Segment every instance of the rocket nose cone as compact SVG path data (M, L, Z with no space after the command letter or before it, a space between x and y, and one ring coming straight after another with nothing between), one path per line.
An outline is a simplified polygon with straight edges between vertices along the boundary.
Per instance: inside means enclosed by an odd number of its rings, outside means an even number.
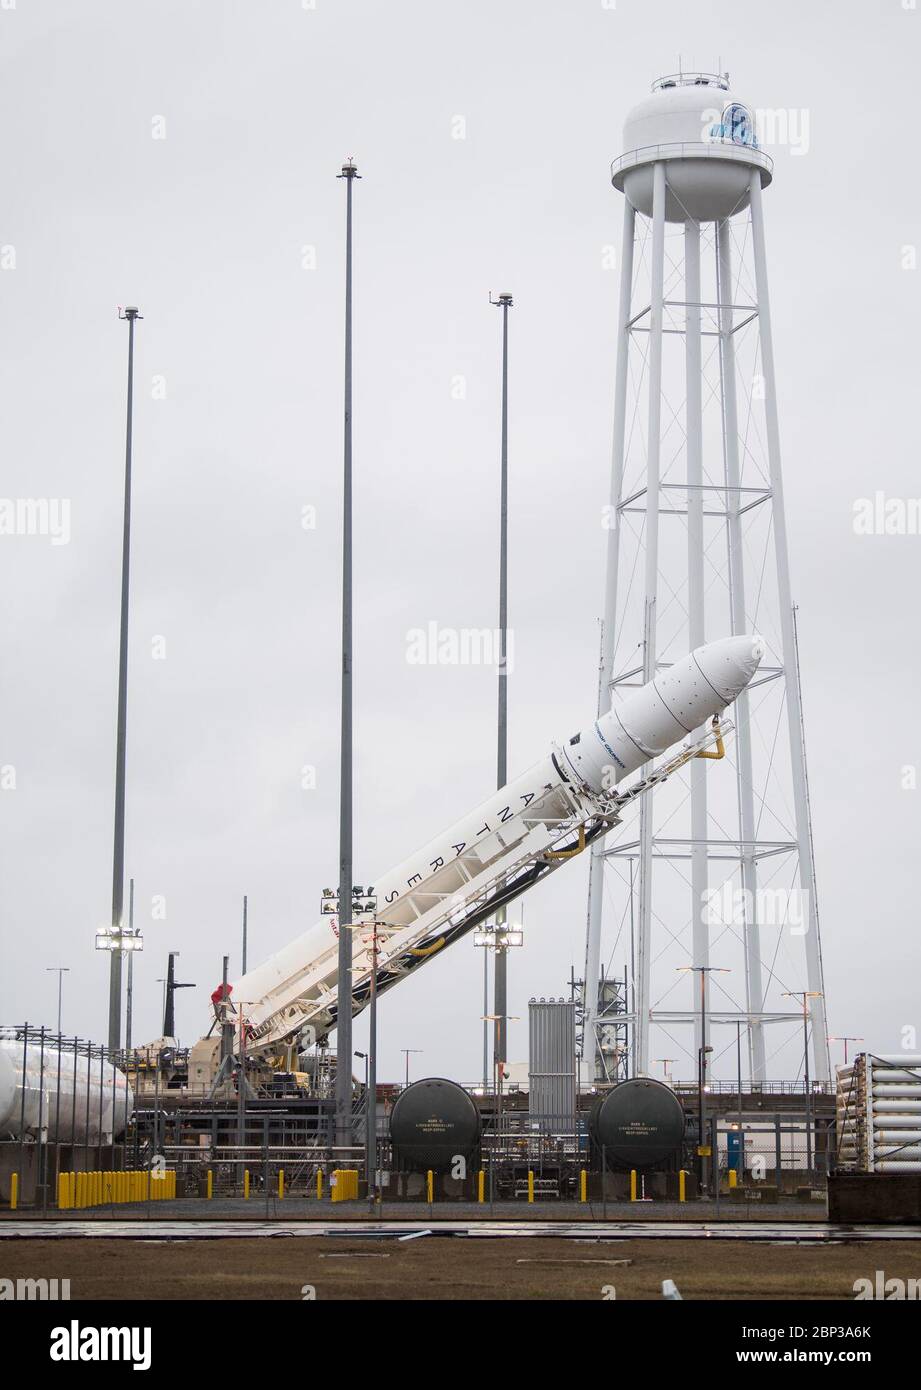
M694 657L702 673L715 690L728 702L736 698L748 685L756 672L765 653L766 644L759 635L741 635L710 643L696 650Z

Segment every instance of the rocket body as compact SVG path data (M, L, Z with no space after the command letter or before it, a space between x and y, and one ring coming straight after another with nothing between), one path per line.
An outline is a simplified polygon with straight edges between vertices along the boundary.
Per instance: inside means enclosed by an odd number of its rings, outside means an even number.
M745 635L704 645L659 674L561 745L554 745L546 756L401 863L373 881L379 920L391 931L412 926L433 903L450 899L460 905L488 870L498 875L521 856L524 843L541 822L561 822L581 805L581 820L603 813L603 798L631 773L689 736L723 711L747 687L765 651L762 639ZM338 922L327 917L234 984L232 998L240 1005L256 1037L282 1036L282 1019L293 1020L299 1005L333 1001L338 969ZM353 960L368 956L367 932L353 931Z

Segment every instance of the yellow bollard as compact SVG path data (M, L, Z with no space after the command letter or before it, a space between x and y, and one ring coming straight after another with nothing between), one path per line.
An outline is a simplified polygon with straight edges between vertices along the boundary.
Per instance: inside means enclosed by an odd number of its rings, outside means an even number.
M528 1203L534 1203L534 1175L533 1170L529 1170L528 1173L528 1198L527 1196Z
M580 1172L580 1194L579 1199L581 1203L585 1203L587 1200L587 1171L583 1168Z
M434 1179L433 1170L428 1170L426 1180L427 1200L429 1204L433 1204L434 1191Z
M244 1200L248 1200L250 1193L250 1175L249 1170L244 1170L243 1179L243 1194Z
M687 1172L683 1169L679 1171L679 1202L686 1202L686 1184Z
M737 1171L733 1166L729 1170L729 1189L732 1190L736 1188L738 1184L738 1175Z
M206 1195L208 1199L212 1199L213 1195L213 1174L210 1168L207 1172L207 1186Z
M630 1201L634 1203L637 1199L637 1170L631 1170L630 1177Z
M316 1176L316 1196L319 1201L323 1196L323 1171L318 1169Z
M11 1175L10 1198L10 1209L15 1211L18 1207L19 1176L17 1172Z
M483 1203L485 1200L485 1171L481 1169L478 1174L477 1191L477 1199L479 1203Z
M279 1168L278 1177L278 1197L283 1200L284 1197L284 1170Z

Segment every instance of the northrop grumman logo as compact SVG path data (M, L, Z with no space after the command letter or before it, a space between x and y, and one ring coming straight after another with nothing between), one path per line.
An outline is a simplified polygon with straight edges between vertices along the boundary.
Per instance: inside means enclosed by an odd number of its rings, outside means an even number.
M51 1331L50 1359L60 1362L99 1362L118 1361L131 1362L134 1370L149 1370L151 1363L151 1329L134 1327L82 1327L76 1318L67 1326L56 1327Z

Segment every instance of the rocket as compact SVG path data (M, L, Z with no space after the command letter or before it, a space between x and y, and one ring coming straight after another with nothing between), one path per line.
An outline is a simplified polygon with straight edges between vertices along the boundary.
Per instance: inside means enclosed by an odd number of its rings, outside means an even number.
M390 987L617 823L625 805L714 740L707 727L748 687L765 652L763 639L752 635L726 638L699 647L603 713L593 723L551 749L540 761L374 882L376 940L372 945L370 924L349 924L353 945L352 1010L357 1013L367 1002L371 970L375 970L378 991ZM264 1046L308 1029L314 1041L336 1026L339 922L329 916L235 983L231 995L253 1043ZM677 745L683 746L656 775L620 791L625 778Z

